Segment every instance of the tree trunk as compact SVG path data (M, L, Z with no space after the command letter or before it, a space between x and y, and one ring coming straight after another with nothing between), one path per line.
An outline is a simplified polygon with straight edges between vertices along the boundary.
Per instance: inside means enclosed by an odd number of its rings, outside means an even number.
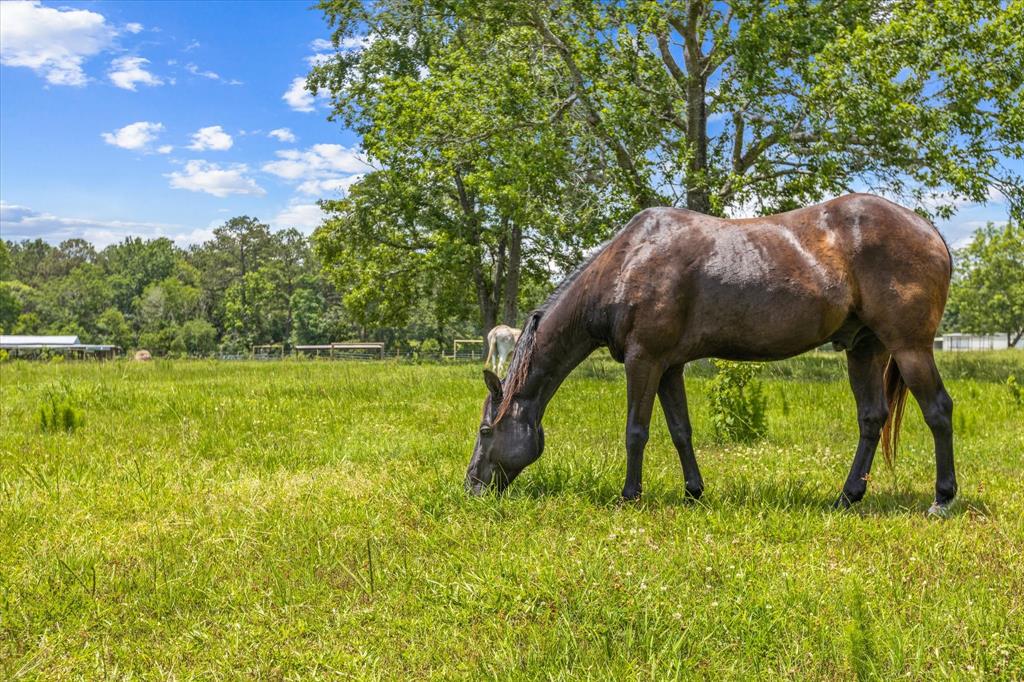
M705 56L702 52L700 30L700 16L703 11L703 3L691 0L686 23L680 27L684 43L684 59L687 71L686 94L687 120L686 139L690 152L687 164L687 208L706 214L710 212L710 194L708 190L707 165L708 137L707 133Z
M706 214L711 212L710 196L707 184L707 152L708 144L705 93L706 86L702 77L691 76L687 92L687 139L691 152L687 166L687 209Z
M1013 336L1013 340L1009 342L1009 347L1014 348L1024 335L1024 328L1017 331L1016 336ZM1008 332L1008 342L1010 337L1011 332Z
M473 279L480 311L482 331L485 339L488 331L495 326L497 317L497 305L495 301L493 288L485 275L481 261L483 247L480 241L481 229L480 217L476 209L476 200L467 191L462 179L460 170L456 170L453 177L460 205L466 221L469 234L469 243L476 247L477 253L476 259L472 266Z
M503 320L505 324L513 327L517 327L518 309L518 299L521 265L522 229L519 224L513 223L511 230L508 260L504 291Z

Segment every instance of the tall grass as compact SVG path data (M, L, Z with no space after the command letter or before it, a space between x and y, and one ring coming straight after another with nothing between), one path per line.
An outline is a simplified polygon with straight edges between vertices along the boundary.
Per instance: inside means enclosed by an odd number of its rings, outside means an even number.
M934 478L931 437L915 407L907 410L898 485L878 466L864 502L846 514L828 509L846 475L857 440L856 414L841 358L825 354L769 366L761 377L769 425L767 440L745 445L715 443L702 368L687 375L697 454L708 489L699 503L686 502L678 460L660 413L656 413L645 463L645 496L638 504L621 505L625 395L621 367L591 360L564 384L545 417L547 452L501 497L468 498L461 488L484 393L479 367L326 362L5 363L0 373L0 679L204 678L535 679L752 679L1020 679L1024 664L1024 487L1024 413L1006 387L1007 376L1024 368L1018 354L970 360L977 376L946 372L955 407L960 503L951 519L926 519ZM89 426L58 438L39 433L37 411L48 390L64 380Z

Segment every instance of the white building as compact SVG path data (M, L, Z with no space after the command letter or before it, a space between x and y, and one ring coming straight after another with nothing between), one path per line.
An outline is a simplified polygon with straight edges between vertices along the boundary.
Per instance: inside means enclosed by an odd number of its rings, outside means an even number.
M934 345L934 350L960 351L1005 350L1009 348L1009 335L1005 333L989 334L949 333L935 338Z

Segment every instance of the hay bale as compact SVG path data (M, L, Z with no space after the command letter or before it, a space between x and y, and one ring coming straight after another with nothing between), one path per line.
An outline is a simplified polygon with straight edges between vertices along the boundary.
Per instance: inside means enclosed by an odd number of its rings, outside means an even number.
M150 361L152 358L151 354L148 350L143 349L136 351L133 357L134 361L141 361L139 362Z

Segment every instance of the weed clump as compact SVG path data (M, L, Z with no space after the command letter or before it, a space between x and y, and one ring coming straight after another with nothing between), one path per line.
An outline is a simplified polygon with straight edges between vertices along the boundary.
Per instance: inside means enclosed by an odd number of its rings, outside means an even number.
M56 433L60 432L71 433L84 426L84 417L81 410L75 406L73 394L68 385L63 384L57 389L49 389L38 412L40 430L45 433Z
M715 435L719 440L738 442L753 442L767 436L766 398L761 383L754 379L763 367L763 363L741 363L718 360L712 360L717 372L709 383L708 390L711 408L711 420Z
M1024 385L1017 381L1016 375L1010 374L1005 383L1015 403L1019 406L1024 406Z

